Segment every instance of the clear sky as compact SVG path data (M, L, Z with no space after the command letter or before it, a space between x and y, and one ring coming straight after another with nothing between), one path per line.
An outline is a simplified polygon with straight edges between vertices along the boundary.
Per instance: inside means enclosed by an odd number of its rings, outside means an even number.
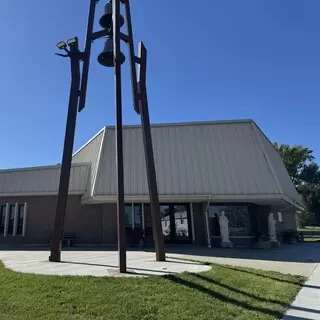
M150 110L152 123L249 118L253 118L271 140L289 144L300 144L311 147L320 162L319 118L320 114L320 37L319 0L160 0L131 0L135 41L144 40L149 52L148 89ZM89 0L31 0L10 1L0 1L0 34L2 42L0 53L0 106L1 114L0 137L0 168L7 168L54 164L61 160L70 82L70 62L54 55L56 42L78 35L83 49ZM86 109L78 115L75 150L105 125L115 124L114 105L113 70L101 67L96 61L97 54L103 49L104 40L96 40L93 48ZM133 112L128 66L127 62L123 68L123 103L124 122L128 124L139 123L139 117ZM101 0L97 6L96 21L101 16L105 2ZM127 47L122 49L127 54Z

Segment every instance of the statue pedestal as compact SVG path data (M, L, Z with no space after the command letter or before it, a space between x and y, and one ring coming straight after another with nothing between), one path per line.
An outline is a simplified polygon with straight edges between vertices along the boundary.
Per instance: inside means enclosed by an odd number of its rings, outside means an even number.
M221 242L221 248L233 248L233 244L230 242Z
M280 246L280 242L278 241L270 241L270 244L271 248L276 249L278 249Z

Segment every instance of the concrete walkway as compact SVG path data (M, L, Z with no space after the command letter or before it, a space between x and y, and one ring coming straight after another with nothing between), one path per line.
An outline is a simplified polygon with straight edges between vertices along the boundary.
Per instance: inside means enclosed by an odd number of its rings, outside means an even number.
M166 249L167 255L172 258L189 259L200 261L206 261L219 264L223 264L242 267L246 267L270 271L275 271L287 274L300 275L308 278L312 273L320 261L320 243L300 243L292 245L284 245L275 250L251 249L242 249L238 248L234 249L209 248L197 247L170 247Z
M49 251L0 251L0 259L8 269L19 272L40 274L47 275L57 275L62 276L66 275L79 276L95 276L99 277L108 276L127 276L144 277L154 275L158 275L175 274L185 272L197 273L210 270L212 267L199 263L169 259L165 262L159 262L155 261L155 254L150 252L136 251L131 251L127 252L127 258L128 274L118 274L118 255L117 251L62 251L62 263L54 263L48 261Z
M283 320L320 320L320 265L318 264L314 271L311 275L308 280L298 294L296 298L287 312L283 318Z

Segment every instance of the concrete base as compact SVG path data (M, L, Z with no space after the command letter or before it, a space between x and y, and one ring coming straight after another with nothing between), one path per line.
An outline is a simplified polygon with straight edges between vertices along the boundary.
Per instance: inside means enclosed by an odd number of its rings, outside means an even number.
M233 244L230 242L221 242L221 247L224 248L233 248Z
M8 269L18 272L39 274L48 275L57 275L62 276L66 275L81 276L96 276L100 277L107 276L124 276L143 277L155 275L161 275L176 274L184 272L197 273L210 270L211 266L205 265L201 263L179 260L179 261L168 258L166 262L156 262L155 253L140 251L127 251L127 273L118 273L118 251L62 251L61 258L61 262L48 262L49 251L0 251L0 259Z
M276 241L272 241L274 242L270 242L270 246L272 249L276 249L280 248L280 242Z

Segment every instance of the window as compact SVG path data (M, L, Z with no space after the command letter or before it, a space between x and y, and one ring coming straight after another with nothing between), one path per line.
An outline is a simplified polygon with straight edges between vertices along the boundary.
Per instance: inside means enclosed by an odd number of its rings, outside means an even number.
M142 205L140 204L135 204L129 203L131 204L125 204L125 219L126 233L127 243L130 244L136 245L140 243L140 242L143 238L142 217Z
M6 205L0 205L0 233L3 234L4 232L5 217L6 211Z
M23 227L24 213L24 204L20 204L19 207L18 216L17 233L18 235L22 234Z
M14 224L15 212L15 205L10 205L9 215L8 232L8 236L9 234L12 235L13 233Z
M25 205L23 204L18 204L18 208L17 217L16 214L16 205L14 204L9 204L9 211L8 220L7 235L13 235L14 227L16 224L16 235L22 235L25 216ZM6 212L7 204L4 204L0 205L0 235L3 235L4 233L6 216ZM14 220L17 219L17 221Z
M249 213L248 206L238 205L219 205L221 206L210 205L209 210L209 219L211 235L216 236L220 235L219 222L219 216L222 211L224 211L227 218L229 222L229 232L230 236L245 236L250 235L251 231L251 226Z
M134 228L142 228L142 205L140 204L134 204Z
M125 223L126 227L128 227L132 228L132 205L130 204L126 204L125 207Z
M173 206L174 212L175 223L176 235L178 237L189 237L188 217L187 208L185 205L175 205Z
M142 205L140 204L133 204L133 208L132 209L132 204L126 204L125 207L125 221L126 227L135 228L142 228Z

